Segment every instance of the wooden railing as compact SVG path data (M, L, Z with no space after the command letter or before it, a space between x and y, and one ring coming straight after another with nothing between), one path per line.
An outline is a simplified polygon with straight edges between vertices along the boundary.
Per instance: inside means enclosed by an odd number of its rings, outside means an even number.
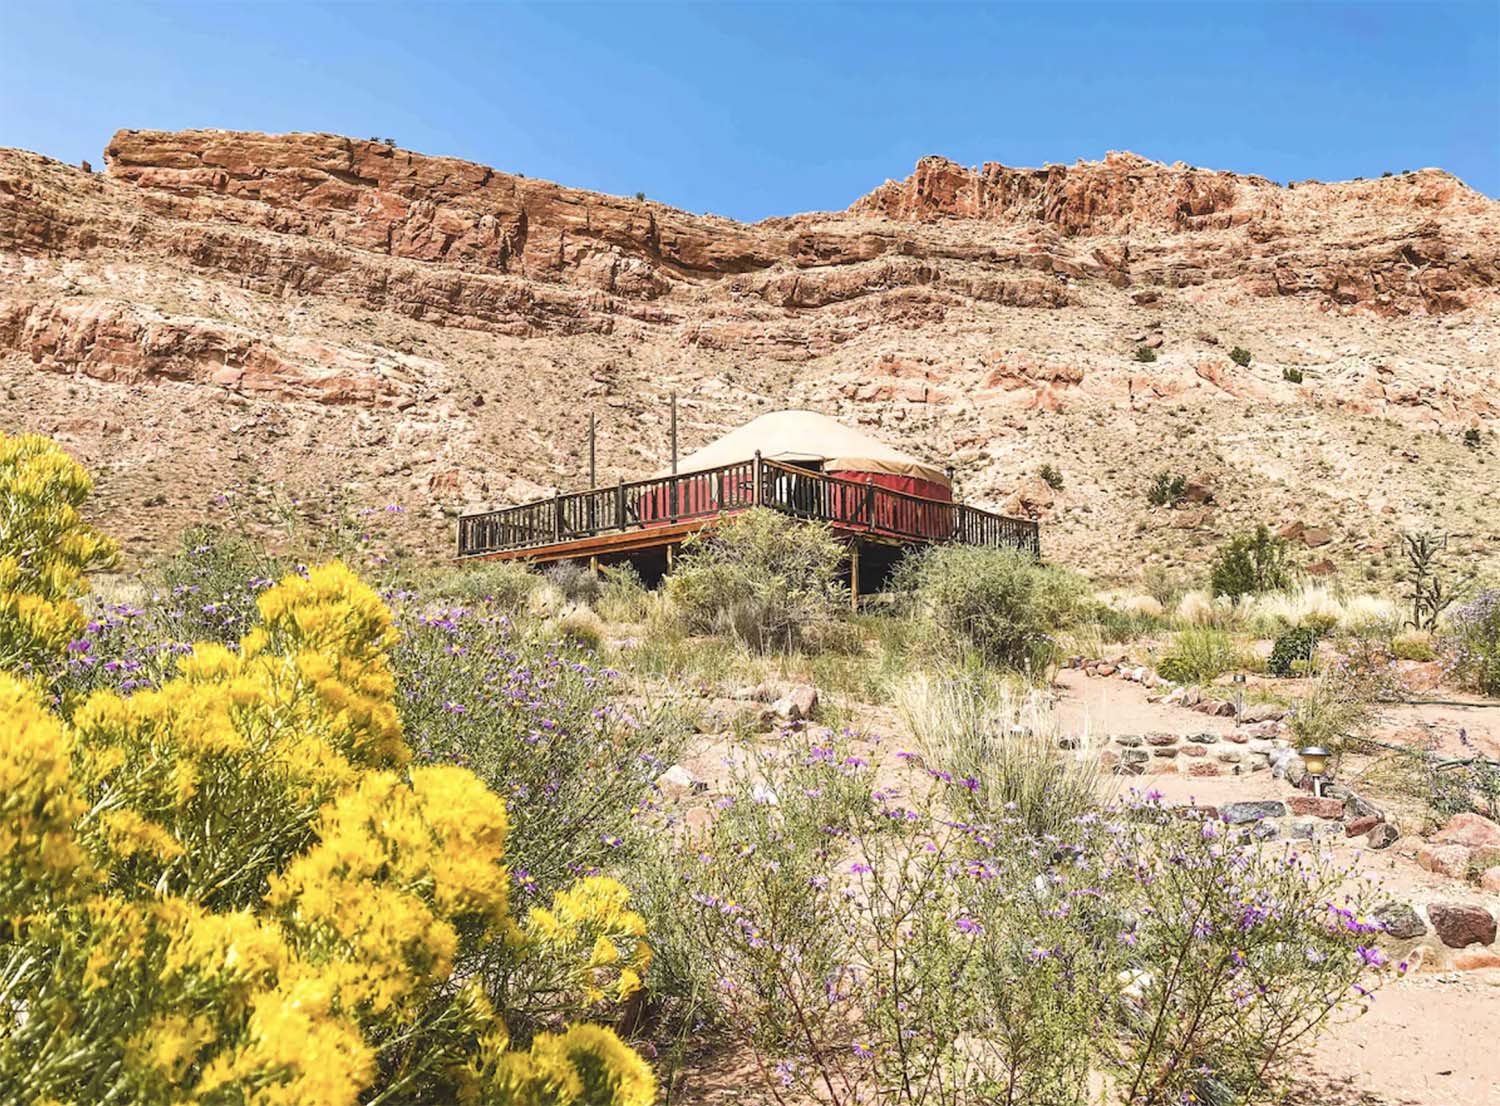
M653 478L567 494L491 511L461 516L458 528L458 556L463 557L542 547L604 534L703 519L762 505L799 518L829 523L840 531L869 533L904 540L1015 547L1039 556L1039 531L1036 522L1005 516L962 504L911 495L871 483L833 477L758 457L752 460L706 470Z

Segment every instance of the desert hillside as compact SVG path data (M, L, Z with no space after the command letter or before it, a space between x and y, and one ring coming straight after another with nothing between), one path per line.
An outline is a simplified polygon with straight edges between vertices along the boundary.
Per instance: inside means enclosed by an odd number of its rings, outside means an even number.
M1194 564L1223 535L1262 520L1302 536L1305 563L1352 577L1389 573L1399 529L1442 528L1476 565L1500 568L1500 341L1500 205L1437 169L1354 182L1288 184L1120 154L1071 166L967 168L932 157L838 212L801 214L748 225L636 198L611 197L367 141L328 135L120 131L94 173L16 149L0 153L0 428L54 434L100 477L96 508L137 557L162 547L224 492L249 505L248 521L269 527L283 494L314 514L334 505L405 507L414 543L446 550L458 510L542 494L583 479L586 416L599 415L601 479L646 475L665 460L667 395L681 395L685 449L772 407L810 407L870 428L911 451L956 464L962 495L977 503L1041 515L1046 555L1104 576L1130 577L1149 561ZM1174 509L1149 506L1145 491L1161 470L1192 478L1194 496ZM1045 462L1062 475L1056 491L1036 477Z

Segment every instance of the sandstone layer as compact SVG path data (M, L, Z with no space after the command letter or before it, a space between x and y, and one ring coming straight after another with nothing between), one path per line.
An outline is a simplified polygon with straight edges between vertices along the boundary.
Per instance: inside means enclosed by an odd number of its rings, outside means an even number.
M1316 565L1359 575L1389 571L1397 530L1429 526L1454 533L1457 554L1484 566L1500 558L1500 502L1492 490L1500 396L1500 205L1437 169L1356 182L1288 184L1117 154L1071 166L966 168L934 157L840 211L741 223L640 199L605 196L374 142L327 135L120 131L96 175L24 151L0 150L0 427L56 433L100 472L100 513L144 555L229 492L256 526L282 496L327 516L332 495L345 506L402 505L400 541L429 553L448 546L454 511L574 486L583 476L582 426L599 415L601 476L642 476L663 462L666 396L681 395L686 448L771 407L808 406L871 427L904 447L956 464L966 498L1043 516L1048 554L1097 572L1128 577L1151 559L1191 566L1225 533L1261 520L1323 533ZM1175 510L1150 508L1144 489L1161 469L1187 474L1211 493ZM1061 489L1036 479L1044 461L1062 472Z

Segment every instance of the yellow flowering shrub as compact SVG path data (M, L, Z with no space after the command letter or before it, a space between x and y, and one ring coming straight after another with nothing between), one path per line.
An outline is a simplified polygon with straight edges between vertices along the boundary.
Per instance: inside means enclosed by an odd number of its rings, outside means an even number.
M651 959L651 949L645 938L645 918L628 907L629 891L621 883L607 877L590 876L555 894L551 909L533 908L528 913L525 931L527 944L555 989L568 994L583 1006L628 999L639 990Z
M519 925L509 902L506 804L469 771L452 766L411 769L393 699L390 614L372 591L337 563L285 579L260 597L263 624L233 648L204 644L182 660L176 677L131 696L97 691L66 720L51 712L27 683L0 672L0 965L0 1101L345 1106L368 1100L650 1106L656 1087L646 1063L608 1028L565 1024L637 989L651 954L624 887L606 878L585 879ZM87 546L75 544L43 584L13 572L27 557L5 542L52 528L12 524L0 532L0 566L37 595L76 598ZM28 439L0 439L0 457L51 457Z
M85 469L44 436L32 435L9 436L0 432L0 669L11 669L60 656L86 624L77 600L86 590L85 572L111 563L116 555L115 545L83 523L78 511L93 485Z

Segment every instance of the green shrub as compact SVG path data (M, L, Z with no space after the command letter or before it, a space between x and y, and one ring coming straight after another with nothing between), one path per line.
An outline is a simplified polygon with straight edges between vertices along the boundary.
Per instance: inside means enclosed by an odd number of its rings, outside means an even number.
M1042 464L1038 471L1039 476L1052 490L1061 490L1064 483L1061 472L1051 462Z
M1410 631L1395 635L1390 642L1391 653L1398 660L1425 662L1436 659L1437 653L1430 634L1423 631Z
M1057 659L1057 635L1076 617L1082 605L1083 588L1073 575L1043 564L1018 550L960 546L936 546L908 556L897 569L895 582L918 626L917 635L922 648L934 655L957 659L970 652L989 662L1037 677Z
M615 622L638 622L646 619L649 615L651 594L632 564L626 562L618 565L605 567L602 571L600 594L595 606L602 617Z
M601 592L601 580L599 575L584 561L571 560L558 562L545 569L545 580L555 587L568 604L592 604L598 599Z
M235 643L258 622L257 595L291 567L246 538L209 524L190 528L183 533L178 551L157 563L148 574L148 583L155 583L164 601L164 628L184 642L212 641L224 644Z
M1253 533L1236 535L1217 552L1212 562L1210 581L1214 596L1223 595L1235 599L1248 594L1258 594L1287 587L1290 579L1286 541L1272 535L1266 526L1261 525Z
M1221 630L1209 627L1195 627L1181 631L1175 635L1168 649L1156 666L1160 676L1177 683L1190 684L1209 684L1229 670L1243 666L1241 654L1228 634Z
M1301 369L1293 367L1288 367L1283 370L1283 380L1296 384L1301 384L1304 380L1304 375Z
M1452 654L1454 673L1461 682L1484 695L1500 695L1500 589L1488 589L1481 592L1470 602L1454 611L1450 619L1451 629L1446 644Z
M484 604L510 615L522 610L531 594L541 584L541 578L520 561L485 561L465 564L429 583L422 581L417 588L425 597L451 602L464 606Z
M1186 480L1184 476L1163 470L1157 473L1147 493L1148 502L1155 506L1172 506L1181 500L1185 492Z
M1098 1086L1118 1087L1118 1101L1143 1104L1246 1102L1275 1084L1323 1024L1356 1002L1355 984L1374 985L1373 889L1345 883L1349 871L1281 844L1251 845L1228 840L1222 823L1148 802L1083 815L1040 835L957 765L808 734L789 738L784 753L738 770L717 816L695 840L664 834L662 852L637 895L658 952L652 975L709 1004L707 1013L754 1061L766 1100L904 1104L980 1102L1085 1106ZM922 1090L940 1071L946 1087Z
M689 538L667 583L669 597L692 631L730 635L758 652L799 647L815 625L845 616L848 591L836 578L846 550L827 526L795 520L770 509L757 507Z
M1240 346L1235 346L1231 351L1229 355L1232 362L1241 367L1248 367L1252 359L1252 355L1250 351Z
M391 652L397 687L396 703L408 742L418 763L455 763L471 770L508 803L511 822L510 866L527 888L547 894L566 885L572 874L610 868L631 855L635 840L631 813L648 793L654 776L675 756L678 729L670 715L624 709L622 681L558 633L551 641L516 630L505 613L489 605L432 613L419 601L397 612L400 635Z
M1302 663L1304 671L1312 667L1311 663L1322 635L1316 627L1302 625L1291 629L1277 637L1267 664L1267 671L1274 676L1287 677L1298 674L1296 665Z
M1476 427L1470 427L1465 430L1463 437L1464 444L1471 448L1476 448L1481 444L1482 438L1480 430Z
M1186 583L1180 575L1161 565L1149 565L1142 571L1142 586L1147 593L1165 608L1174 608L1187 589Z
M1133 357L1136 361L1142 363L1154 363L1157 359L1157 353L1151 347L1144 345L1136 346Z

